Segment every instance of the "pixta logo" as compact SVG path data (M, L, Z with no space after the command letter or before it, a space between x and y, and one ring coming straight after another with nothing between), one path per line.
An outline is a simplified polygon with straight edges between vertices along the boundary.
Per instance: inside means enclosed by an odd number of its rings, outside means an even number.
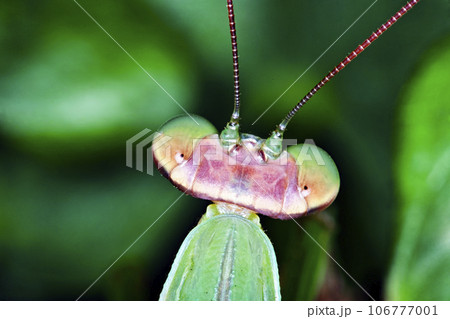
M135 135L126 141L126 167L134 168L139 171L144 172L145 167L145 172L149 175L153 175L153 158L152 153L151 144L156 133L151 133L151 130L146 128Z

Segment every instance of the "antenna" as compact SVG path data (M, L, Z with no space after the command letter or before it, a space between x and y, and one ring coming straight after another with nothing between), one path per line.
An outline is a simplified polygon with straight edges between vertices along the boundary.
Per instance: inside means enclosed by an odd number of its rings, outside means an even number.
M226 128L222 131L220 136L222 141L222 144L229 147L238 143L240 139L239 134L239 127L240 105L240 93L239 70L237 40L235 24L234 16L233 1L231 0L227 0L228 15L231 39L233 61L234 83L234 109L230 121L227 123Z
M228 0L227 2L230 31L231 39L233 60L234 82L234 110L232 114L231 121L237 124L239 120L240 102L240 93L239 72L238 53L237 44L237 40L234 16L233 4L232 0Z
M348 64L361 53L382 34L394 24L399 19L417 4L420 0L411 0L404 6L393 16L388 21L382 25L374 32L370 36L353 51L343 59L340 63L309 91L287 115L272 133L270 137L266 141L262 147L262 149L269 157L274 158L278 157L281 153L282 150L281 143L284 133L289 122L302 106L308 102L317 92L320 89L337 74Z

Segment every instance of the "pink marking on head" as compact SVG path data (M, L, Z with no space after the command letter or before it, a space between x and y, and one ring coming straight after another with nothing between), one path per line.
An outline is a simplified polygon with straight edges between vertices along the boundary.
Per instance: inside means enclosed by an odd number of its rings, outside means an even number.
M193 153L199 156L195 165L193 157L188 159L186 163L173 169L169 178L175 185L195 197L216 201L231 203L274 218L286 219L290 216L295 217L307 213L307 205L297 187L297 181L298 169L294 160L286 151L276 160L261 161L259 150L259 144L251 140L244 140L242 145L229 154L221 145L217 134L205 138L198 143Z

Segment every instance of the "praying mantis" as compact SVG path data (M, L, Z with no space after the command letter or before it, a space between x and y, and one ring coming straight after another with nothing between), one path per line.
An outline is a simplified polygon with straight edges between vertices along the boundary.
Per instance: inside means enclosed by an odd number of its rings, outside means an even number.
M296 113L329 81L399 19L417 4L419 0L410 1L347 56L306 94L276 127L266 140L240 131L240 90L237 39L234 15L233 0L227 0L227 4L232 48L234 84L234 107L230 121L220 133L204 118L197 116L180 116L163 125L154 139L152 147L153 156L161 173L182 191L195 197L213 201L198 224L186 238L178 253L160 296L160 300L281 300L278 278L278 269L273 247L261 228L257 214L261 214L278 219L290 219L321 211L331 205L338 193L340 182L338 170L334 162L326 152L315 145L305 144L293 145L284 150L282 140L288 124Z

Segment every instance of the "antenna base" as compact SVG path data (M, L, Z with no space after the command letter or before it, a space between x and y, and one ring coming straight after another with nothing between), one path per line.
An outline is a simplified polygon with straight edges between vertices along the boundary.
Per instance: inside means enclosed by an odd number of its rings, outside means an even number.
M265 141L261 147L261 150L266 156L267 157L271 159L277 159L283 151L283 147L282 143L283 139L283 134L278 130L274 130L276 131L273 131L269 138Z
M230 149L234 146L239 144L241 140L240 134L239 131L239 124L233 121L229 121L220 134L220 139L222 144L225 148Z

